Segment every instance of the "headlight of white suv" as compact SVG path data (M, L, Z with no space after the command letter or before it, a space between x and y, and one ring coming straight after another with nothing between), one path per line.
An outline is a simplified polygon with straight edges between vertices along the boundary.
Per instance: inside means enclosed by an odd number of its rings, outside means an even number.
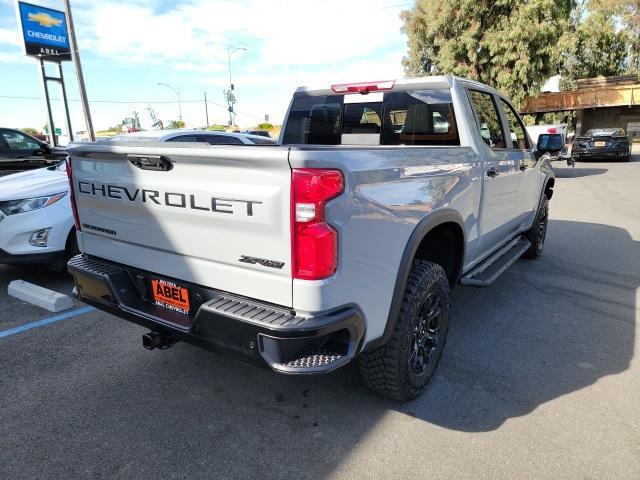
M59 193L47 196L24 199L5 201L0 201L0 218L6 216L22 213L24 213L43 208L52 204L63 198L67 192Z

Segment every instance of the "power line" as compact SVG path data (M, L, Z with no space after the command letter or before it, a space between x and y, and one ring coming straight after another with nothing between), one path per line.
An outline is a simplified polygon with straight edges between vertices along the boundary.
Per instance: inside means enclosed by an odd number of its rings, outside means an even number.
M111 104L175 104L179 102L177 100L169 101L164 100L160 101L151 100L141 101L137 100L133 101L115 100L89 100L90 104L96 103ZM22 96L0 95L0 98L8 99L27 100L42 100L42 97L28 96ZM264 117L247 112L237 111L240 114L258 119L262 119ZM228 106L226 105L207 100L207 103L220 108L227 110ZM202 98L197 100L181 100L182 103L203 103ZM75 102L79 102L81 99L69 99L69 101ZM60 98L51 98L51 100L60 100Z
M159 103L174 104L179 102L176 100L169 101L165 100L144 100L146 101L134 100L129 101L127 100L91 100L90 103L104 103L123 104L134 103L157 104ZM42 100L42 97L22 96L0 95L0 98L14 99L35 100ZM191 103L198 103L202 102L202 98L197 100L181 100L183 104L186 102ZM73 101L77 102L81 99L69 99L69 101ZM61 100L58 98L52 98L52 100Z

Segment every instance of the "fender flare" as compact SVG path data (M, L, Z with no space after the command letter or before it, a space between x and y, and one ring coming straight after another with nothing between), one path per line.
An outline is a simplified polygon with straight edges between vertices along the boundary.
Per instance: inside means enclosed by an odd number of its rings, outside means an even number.
M545 197L548 185L550 181L553 181L555 187L555 177L552 173L548 173L545 177L544 181L542 182L543 186L540 193L538 204L536 209L536 213L542 204L544 197ZM547 198L551 199L552 194Z
M412 232L407 242L401 259L396 278L392 299L383 335L371 341L364 347L365 349L376 348L386 343L391 336L395 328L412 264L419 246L422 241L432 229L440 225L446 223L455 223L460 227L463 234L463 245L462 258L464 259L467 233L464 227L464 222L462 217L457 211L450 209L440 209L430 213L418 223ZM460 271L458 271L456 276L460 276Z

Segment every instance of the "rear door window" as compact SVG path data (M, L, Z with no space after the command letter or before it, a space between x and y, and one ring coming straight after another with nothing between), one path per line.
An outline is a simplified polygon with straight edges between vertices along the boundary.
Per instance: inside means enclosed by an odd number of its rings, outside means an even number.
M489 93L476 90L468 90L471 102L474 108L476 119L481 136L484 142L491 148L506 148L499 114L493 96Z
M529 149L529 143L528 138L525 132L525 129L519 116L512 107L508 103L501 99L502 106L506 117L512 142L512 148L516 149L525 150Z
M392 92L385 94L382 129L380 145L459 145L460 143L450 91L446 90L424 90L408 92Z

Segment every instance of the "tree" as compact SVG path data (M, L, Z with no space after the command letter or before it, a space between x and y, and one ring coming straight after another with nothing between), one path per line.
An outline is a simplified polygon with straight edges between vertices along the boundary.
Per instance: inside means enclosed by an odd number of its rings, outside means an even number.
M170 129L180 129L185 127L185 122L181 120L172 120L168 122L167 128Z
M615 23L621 25L625 34L627 56L626 61L626 68L629 73L633 73L640 74L640 0L589 0L588 5L590 10L602 12L613 15Z
M613 12L604 9L586 10L581 7L576 10L572 27L566 30L558 43L557 51L559 55L557 62L560 67L563 78L563 88L571 87L575 79L617 75L621 74L625 71L627 56L627 35L625 31L616 29L616 19Z
M36 136L41 134L40 133L37 129L29 127L19 129L23 132L28 134L32 136Z
M536 91L545 80L557 71L553 60L558 57L554 50L563 30L569 25L571 12L574 6L574 0L530 0L526 2L516 0L417 0L413 9L401 13L404 23L404 30L408 36L409 51L403 62L408 75L433 74L452 74L474 79L490 85L506 93L517 103L528 93Z

